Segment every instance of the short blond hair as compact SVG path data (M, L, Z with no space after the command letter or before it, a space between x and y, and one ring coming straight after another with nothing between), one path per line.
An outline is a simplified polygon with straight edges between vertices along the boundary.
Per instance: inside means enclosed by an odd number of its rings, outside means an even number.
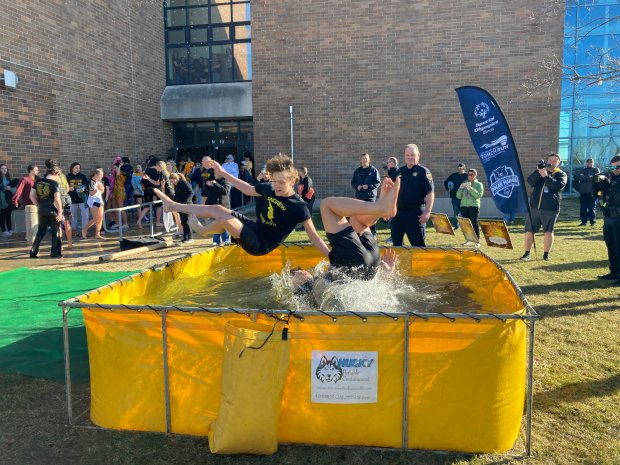
M267 172L272 175L279 172L283 172L296 182L299 180L298 172L292 160L289 156L281 153L267 160L266 165Z

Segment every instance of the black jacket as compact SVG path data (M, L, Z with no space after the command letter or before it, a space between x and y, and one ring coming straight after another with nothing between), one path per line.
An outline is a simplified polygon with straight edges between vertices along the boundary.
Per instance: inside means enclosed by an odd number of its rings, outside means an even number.
M352 178L351 184L355 192L355 198L368 201L374 201L377 195L377 192L381 182L380 175L377 169L372 165L367 168L358 167L355 171ZM361 185L368 185L368 189L364 189L358 190L357 188Z
M230 191L231 187L230 183L223 178L220 178L215 180L214 184L211 186L207 186L206 181L202 188L201 192L204 197L206 197L205 205L213 205L222 204L222 198L227 195Z
M561 193L567 185L567 174L559 169L544 178L540 176L538 170L534 171L527 179L528 184L534 188L530 198L530 207L557 212L560 212Z
M191 204L193 199L194 194L193 194L191 186L187 181L180 179L175 188L175 195L174 200L179 203L186 204Z

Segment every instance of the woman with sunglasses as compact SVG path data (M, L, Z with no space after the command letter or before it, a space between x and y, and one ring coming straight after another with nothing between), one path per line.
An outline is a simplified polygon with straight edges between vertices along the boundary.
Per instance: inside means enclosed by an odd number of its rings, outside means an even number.
M477 180L477 170L473 169L468 169L467 180L460 185L455 196L460 200L460 215L464 218L469 218L472 224L474 230L479 239L480 236L478 220L480 211L480 202L484 192L484 188L481 182ZM480 246L479 241L474 244Z

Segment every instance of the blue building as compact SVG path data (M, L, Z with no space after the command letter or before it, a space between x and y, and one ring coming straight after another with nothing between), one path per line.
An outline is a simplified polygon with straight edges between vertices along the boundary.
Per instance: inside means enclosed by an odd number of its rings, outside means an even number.
M566 5L563 60L564 76L562 86L562 94L559 135L559 152L571 179L585 166L586 159L593 158L596 166L601 168L607 165L610 158L620 152L620 2L616 0L568 0Z

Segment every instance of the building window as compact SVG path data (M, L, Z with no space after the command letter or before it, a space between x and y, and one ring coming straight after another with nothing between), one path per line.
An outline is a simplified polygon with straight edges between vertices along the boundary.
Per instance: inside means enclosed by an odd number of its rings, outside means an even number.
M166 44L166 71L167 85L178 85L246 81L252 80L251 50L251 21L249 0L168 0L164 5L165 36Z
M562 94L559 135L559 151L570 180L569 192L575 177L579 174L588 158L594 158L595 166L601 168L607 165L610 158L620 152L620 82L615 78L606 80L605 71L609 62L614 64L609 69L617 70L617 63L620 58L620 6L617 1L568 0L566 6L564 34L564 51L563 55L564 77L562 85ZM575 79L583 75L585 79Z

